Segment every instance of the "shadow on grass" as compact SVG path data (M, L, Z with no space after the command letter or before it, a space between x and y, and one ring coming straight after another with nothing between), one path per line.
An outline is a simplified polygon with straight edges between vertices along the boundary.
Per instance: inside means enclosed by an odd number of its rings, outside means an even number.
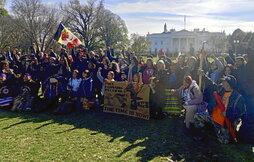
M252 149L253 145L237 144L222 145L217 142L216 138L212 136L207 138L205 141L199 142L194 141L183 134L183 118L171 117L161 120L150 120L148 121L130 117L113 114L104 113L98 109L98 111L86 112L81 110L68 115L58 116L54 116L50 114L17 113L6 113L6 116L0 116L0 120L3 117L2 121L11 118L20 118L25 120L15 123L2 129L9 129L17 125L30 122L38 123L47 121L51 121L49 123L43 124L35 129L37 130L54 123L63 124L69 124L75 127L55 133L60 134L75 130L84 128L92 130L97 132L90 134L95 135L103 133L113 138L107 142L113 142L120 137L120 141L129 142L131 145L124 149L117 157L120 157L129 151L137 147L144 147L144 149L137 152L136 156L140 157L141 161L149 161L159 156L166 157L172 160L199 161L220 161L224 160L231 161L251 161L253 157ZM137 142L138 140L142 142Z

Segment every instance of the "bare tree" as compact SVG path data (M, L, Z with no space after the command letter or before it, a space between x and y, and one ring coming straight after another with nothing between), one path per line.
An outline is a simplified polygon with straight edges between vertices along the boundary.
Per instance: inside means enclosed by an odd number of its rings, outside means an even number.
M103 1L101 0L88 0L86 4L81 4L79 0L70 0L68 4L65 4L61 6L62 11L64 11L66 19L63 23L71 28L72 31L74 31L79 34L82 38L85 45L88 49L93 49L98 41L100 40L98 39L99 33L99 28L100 24L99 21L98 23L100 10L103 9Z
M11 17L2 17L4 18L0 18L0 49L4 49L6 47L11 45L11 37L10 33L12 33L13 29L12 30L13 25L12 22L13 22Z
M20 29L24 34L24 36L28 39L30 44L35 43L37 47L43 51L44 50L49 46L50 42L52 42L53 35L55 31L57 28L58 23L58 19L56 10L46 6L42 4L40 0L13 0L12 5L11 7L14 14L14 18L16 19L16 25L20 27Z

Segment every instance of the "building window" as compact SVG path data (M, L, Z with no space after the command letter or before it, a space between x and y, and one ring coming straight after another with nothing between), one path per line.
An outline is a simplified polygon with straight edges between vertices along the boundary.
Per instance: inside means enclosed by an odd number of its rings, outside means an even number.
M155 45L157 45L157 42L155 42Z
M161 45L163 45L163 41L161 41Z

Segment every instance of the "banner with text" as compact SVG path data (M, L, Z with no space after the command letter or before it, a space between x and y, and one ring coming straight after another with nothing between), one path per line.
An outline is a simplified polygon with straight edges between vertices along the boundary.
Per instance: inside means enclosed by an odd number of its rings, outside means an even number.
M149 99L150 87L147 85L142 85L137 83L121 82L113 82L109 83L105 83L104 104L104 112L108 112L112 113L128 115L131 116L144 119L149 120L150 115L149 114Z

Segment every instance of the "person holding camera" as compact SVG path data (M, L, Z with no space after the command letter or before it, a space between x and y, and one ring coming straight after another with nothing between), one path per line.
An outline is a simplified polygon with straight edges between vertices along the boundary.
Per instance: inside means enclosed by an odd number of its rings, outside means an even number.
M78 92L79 86L82 80L81 78L78 78L79 71L77 70L73 70L72 75L71 79L70 77L68 81L67 89L69 92L69 97L74 98L76 98L78 96Z

